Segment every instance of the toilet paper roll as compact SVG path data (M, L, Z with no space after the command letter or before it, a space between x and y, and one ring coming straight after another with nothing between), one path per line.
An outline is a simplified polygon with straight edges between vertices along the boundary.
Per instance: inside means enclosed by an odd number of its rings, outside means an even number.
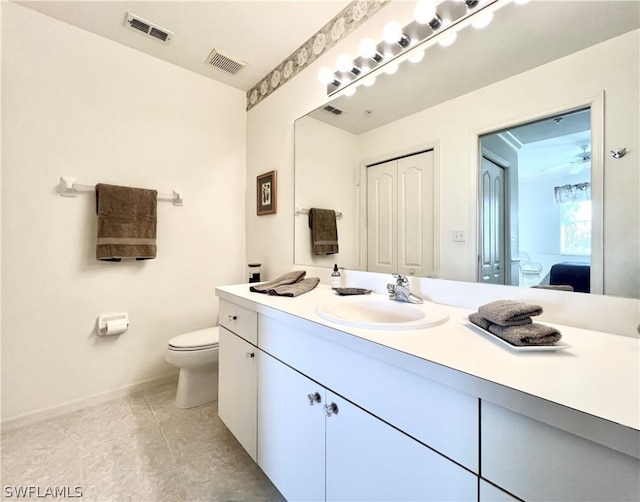
M106 322L106 330L105 335L118 335L124 333L128 328L128 321L125 317L120 319L110 320Z

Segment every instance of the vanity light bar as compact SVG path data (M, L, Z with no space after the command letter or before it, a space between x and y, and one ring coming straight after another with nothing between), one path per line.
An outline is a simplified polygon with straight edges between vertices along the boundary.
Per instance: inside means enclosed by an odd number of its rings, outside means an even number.
M327 96L333 97L349 88L352 95L354 86L360 85L365 77L376 77L384 71L382 67L392 62L397 65L410 58L418 59L416 52L425 51L428 47L443 41L443 45L454 38L455 34L483 16L490 16L496 11L514 0L465 0L466 8L453 19L445 23L438 12L431 14L429 8L423 13L419 23L431 32L418 38L413 34L416 30L413 22L400 31L405 36L412 42L404 46L397 42L390 44L382 42L376 46L372 39L362 39L359 49L361 56L353 60L353 65L359 69L360 73L333 71L328 67L323 67L324 77L323 83L327 84ZM454 16L460 1L440 2L438 8L441 10L446 3ZM421 4L425 8L423 3L419 2L416 6L416 11ZM363 58L362 53L368 56ZM387 57L382 56L383 51Z

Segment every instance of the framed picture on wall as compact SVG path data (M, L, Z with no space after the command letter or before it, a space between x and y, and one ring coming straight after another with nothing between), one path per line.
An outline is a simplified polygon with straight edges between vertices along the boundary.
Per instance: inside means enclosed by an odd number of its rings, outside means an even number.
M271 171L257 176L257 215L274 214L277 212L277 196L276 171Z

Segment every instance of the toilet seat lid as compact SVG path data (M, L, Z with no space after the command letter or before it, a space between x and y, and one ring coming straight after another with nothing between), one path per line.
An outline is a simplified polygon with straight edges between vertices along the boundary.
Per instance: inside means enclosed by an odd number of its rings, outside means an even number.
M219 342L219 327L213 327L189 332L171 338L168 343L170 348L180 350L191 350L209 348L217 346Z

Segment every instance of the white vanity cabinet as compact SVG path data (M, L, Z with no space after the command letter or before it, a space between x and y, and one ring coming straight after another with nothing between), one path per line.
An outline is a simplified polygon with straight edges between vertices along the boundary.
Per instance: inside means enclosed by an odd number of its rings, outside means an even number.
M562 331L575 346L569 354L513 355L477 336L455 320L425 332L387 332L341 327L325 322L314 313L317 305L334 293L319 288L294 300L251 294L245 284L220 288L220 324L230 330L220 329L220 416L288 500L439 500L491 502L538 501L640 501L640 433L637 426L638 395L637 358L640 348L638 340L564 326ZM336 409L329 416L323 407L334 404ZM254 350L257 356L247 358L248 351ZM451 315L463 317L458 308ZM241 422L251 416L254 424Z
M219 381L218 414L221 419L252 458L257 461L257 347L246 340L257 340L257 313L224 301L220 301L219 360Z
M291 501L354 500L427 500L477 501L477 476L452 462L415 440L264 352L259 353L258 396L258 464L286 498Z
M482 445L482 477L503 488L510 493L524 500L567 501L640 501L640 463L639 459L542 422L490 403L483 401L481 429Z
M346 398L368 412L475 473L479 473L479 436L478 432L479 400L475 397L394 365L384 362L328 340L302 328L267 316L260 316L259 345L261 349Z

